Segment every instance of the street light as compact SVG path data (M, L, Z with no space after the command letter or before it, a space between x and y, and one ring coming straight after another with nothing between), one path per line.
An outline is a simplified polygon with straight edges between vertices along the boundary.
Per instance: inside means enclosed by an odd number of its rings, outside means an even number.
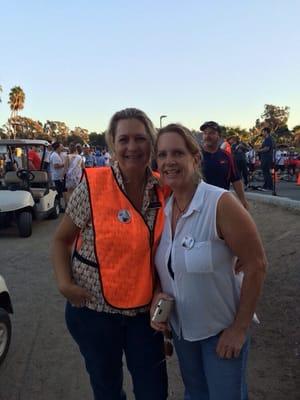
M162 128L162 119L167 117L167 115L161 115L160 118L160 128Z

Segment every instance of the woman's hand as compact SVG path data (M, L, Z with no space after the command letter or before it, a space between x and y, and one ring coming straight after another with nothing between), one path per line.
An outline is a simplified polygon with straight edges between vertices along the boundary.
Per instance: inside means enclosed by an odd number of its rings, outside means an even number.
M246 340L246 331L237 328L233 325L223 331L219 339L217 346L216 351L219 357L222 358L230 359L234 357L236 358L239 357L240 352Z
M170 299L170 296L165 293L161 292L158 292L154 294L151 305L150 312L150 324L152 328L158 331L164 332L165 331L168 329L168 323L166 322L161 323L152 321L152 318L154 314L156 307L160 299Z
M65 298L74 306L80 307L85 301L90 300L91 300L92 296L87 290L87 289L81 287L72 282L71 282L60 287L60 291Z

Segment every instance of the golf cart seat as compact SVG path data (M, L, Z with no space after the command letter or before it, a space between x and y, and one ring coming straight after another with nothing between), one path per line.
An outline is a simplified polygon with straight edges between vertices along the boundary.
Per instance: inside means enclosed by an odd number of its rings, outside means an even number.
M29 171L34 175L34 179L32 181L36 184L44 184L44 187L47 183L48 185L49 180L48 173L45 171ZM23 181L17 176L17 171L8 171L10 172L6 172L4 179L4 180L6 184L19 183Z
M4 181L6 185L13 184L17 184L22 182L20 178L16 175L16 171L9 171L8 173L7 171L4 177Z
M31 192L34 199L39 199L43 197L45 195L49 188L49 180L48 173L45 171L29 171L34 175L34 179L30 182L30 192ZM20 179L17 175L17 171L10 171L5 174L4 181L7 186L13 184L20 184L22 183L22 179Z

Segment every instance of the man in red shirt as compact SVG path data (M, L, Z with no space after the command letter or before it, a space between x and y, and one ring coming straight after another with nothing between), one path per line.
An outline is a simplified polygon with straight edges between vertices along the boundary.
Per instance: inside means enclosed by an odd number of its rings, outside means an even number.
M32 146L30 150L28 152L28 158L29 170L40 170L41 168L41 160L37 152L36 146Z

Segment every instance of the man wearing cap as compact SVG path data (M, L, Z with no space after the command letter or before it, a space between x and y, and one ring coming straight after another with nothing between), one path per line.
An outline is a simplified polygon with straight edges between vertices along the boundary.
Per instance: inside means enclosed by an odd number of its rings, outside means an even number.
M202 168L204 179L207 183L229 190L231 183L238 197L245 209L249 210L249 206L246 200L242 182L234 161L232 155L220 148L219 145L221 134L221 130L219 124L214 121L209 121L201 125L200 129L203 133L203 140L202 149L203 151Z

